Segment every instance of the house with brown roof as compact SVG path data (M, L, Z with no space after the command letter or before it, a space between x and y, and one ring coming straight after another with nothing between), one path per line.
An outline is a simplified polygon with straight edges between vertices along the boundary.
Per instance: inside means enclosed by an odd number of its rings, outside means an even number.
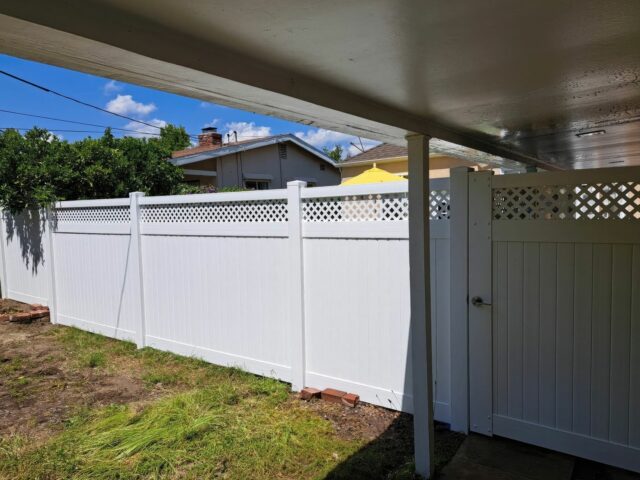
M311 145L292 134L283 134L236 142L223 143L222 135L213 127L203 128L199 136L197 146L173 152L170 162L183 169L186 182L198 186L210 185L219 189L227 187L237 187L255 190L262 190L286 187L287 182L294 180L302 180L307 182L309 186L325 186L340 184L340 171L331 158Z
M408 152L406 147L383 143L379 145L347 159L339 164L343 182L362 173L366 170L370 169L374 164L390 173L408 178ZM430 174L431 178L449 177L449 169L461 166L476 168L484 168L484 165L465 160L455 157L442 154L432 154L429 159L430 167Z

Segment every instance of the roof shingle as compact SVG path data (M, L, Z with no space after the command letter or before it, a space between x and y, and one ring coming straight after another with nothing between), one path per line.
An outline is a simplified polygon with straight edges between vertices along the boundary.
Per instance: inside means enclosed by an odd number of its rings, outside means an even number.
M344 165L353 162L372 161L389 158L402 157L406 157L408 154L408 149L405 147L383 143L355 156L349 158L341 163Z

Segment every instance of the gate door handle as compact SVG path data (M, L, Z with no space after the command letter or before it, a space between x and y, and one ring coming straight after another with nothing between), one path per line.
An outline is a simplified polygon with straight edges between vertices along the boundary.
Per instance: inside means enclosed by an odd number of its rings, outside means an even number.
M478 296L474 296L471 300L472 305L477 306L475 307L486 306L491 306L491 303L485 303L482 298Z

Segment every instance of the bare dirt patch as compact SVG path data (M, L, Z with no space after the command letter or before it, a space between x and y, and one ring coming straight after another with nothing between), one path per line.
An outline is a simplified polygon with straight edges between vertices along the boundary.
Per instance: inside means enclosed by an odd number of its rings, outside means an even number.
M338 436L346 440L360 439L370 441L378 437L394 425L401 424L406 428L410 428L411 416L399 412L377 407L364 403L360 403L355 407L348 407L344 405L335 403L330 403L317 399L302 403L304 408L315 412L332 423Z
M28 324L0 323L0 435L19 434L40 439L58 431L67 418L82 408L115 403L123 403L142 400L152 395L140 379L130 376L125 373L115 374L90 367L82 368L68 358L53 334L55 327L46 320L40 319Z
M304 404L303 408L313 411L325 419L330 421L338 437L350 441L364 441L369 443L347 463L370 462L372 457L389 457L397 465L402 465L402 457L407 462L411 462L413 450L413 417L408 414L379 407L364 403L360 403L352 408L341 404L331 403L317 399L306 402L297 399ZM435 435L436 445L435 460L436 468L442 468L455 453L465 438L463 434L450 431L445 424L435 423Z
M27 304L8 299L0 300L0 314L10 314L22 312L26 312L31 310L31 306Z

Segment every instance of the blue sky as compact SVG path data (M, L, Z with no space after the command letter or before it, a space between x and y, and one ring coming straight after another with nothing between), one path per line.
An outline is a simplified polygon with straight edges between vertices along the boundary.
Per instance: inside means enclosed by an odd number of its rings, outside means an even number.
M215 126L224 134L235 129L241 139L283 133L294 133L318 148L340 144L352 154L359 153L350 143L360 144L356 137L321 129L313 128L275 118L204 102L194 99L52 66L0 54L0 69L69 96L154 125L162 126L167 123L183 125L190 134L197 134L204 126ZM118 135L147 136L150 132L157 133L157 129L133 122L80 105L37 89L0 74L0 109L134 130L134 132L113 132ZM101 135L102 128L91 127L0 112L0 128L29 128L36 126L46 128L69 142L89 136L96 137ZM376 143L362 139L367 149ZM73 132L56 130L86 130L92 132Z

